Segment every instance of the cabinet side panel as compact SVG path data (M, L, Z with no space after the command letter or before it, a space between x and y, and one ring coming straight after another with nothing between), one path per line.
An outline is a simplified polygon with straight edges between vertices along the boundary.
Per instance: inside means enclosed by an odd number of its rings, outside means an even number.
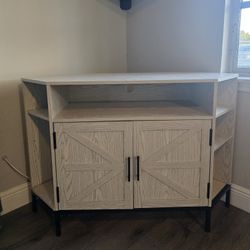
M47 122L30 116L27 111L33 109L38 108L39 104L26 85L23 85L23 90L25 111L26 127L27 132L28 150L31 179L32 187L36 186L45 182L52 178L51 167L50 140L49 139L49 131Z
M231 167L233 154L232 153L232 145L233 141L232 139L228 141L228 142L215 152L214 161L214 179L223 183L227 184L231 184L231 177L232 171Z
M228 108L232 110L235 110L236 106L237 96L237 90L238 86L237 79L231 79L233 80L224 81L220 83L218 83L217 103L217 107L224 107Z
M215 143L219 141L223 141L227 142L217 150L214 155L214 179L222 182L226 184L231 184L232 177L233 157L234 142L235 130L236 114L237 96L237 91L238 87L237 78L232 80L225 81L218 84L217 107L228 108L229 112L222 116L216 119Z

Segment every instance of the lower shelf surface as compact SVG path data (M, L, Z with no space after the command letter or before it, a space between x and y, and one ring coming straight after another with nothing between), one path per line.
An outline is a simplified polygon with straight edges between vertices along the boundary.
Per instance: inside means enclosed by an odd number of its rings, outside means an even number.
M54 201L54 197L53 182L54 181L50 180L46 182L36 186L32 188L32 191L42 200L53 210L55 210Z
M212 197L214 199L225 186L227 184L223 182L215 179L213 181Z

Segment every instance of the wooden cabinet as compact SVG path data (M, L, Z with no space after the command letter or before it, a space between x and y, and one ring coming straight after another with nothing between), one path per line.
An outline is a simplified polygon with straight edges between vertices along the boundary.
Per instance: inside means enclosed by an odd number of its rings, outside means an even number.
M55 123L56 143L56 165L58 185L60 192L60 198L59 209L65 210L70 209L126 209L152 207L197 206L208 205L208 200L206 196L207 186L209 179L209 169L210 149L208 140L211 121L206 121L192 120L194 121L120 122L107 123L103 122L95 123Z
M136 122L134 130L134 150L139 166L139 174L139 178L135 180L134 191L135 195L134 205L136 208L159 207L196 206L208 206L207 189L207 184L209 181L209 163L210 159L209 132L211 125L211 121L188 120L186 121Z
M68 77L58 77L31 79L23 79L24 94L31 178L31 185L34 205L37 196L54 211L56 224L58 229L58 215L61 211L74 210L120 209L178 207L206 207L206 231L210 230L211 209L225 192L229 198L231 183L237 89L237 75L231 74L201 73L161 73L131 74L96 74Z
M98 123L55 123L55 131L57 136L56 163L58 186L60 189L60 199L59 208L64 210L67 209L129 209L133 208L133 185L132 178L128 182L129 164L129 159L131 162L132 150L132 123L124 122L107 123L102 122Z

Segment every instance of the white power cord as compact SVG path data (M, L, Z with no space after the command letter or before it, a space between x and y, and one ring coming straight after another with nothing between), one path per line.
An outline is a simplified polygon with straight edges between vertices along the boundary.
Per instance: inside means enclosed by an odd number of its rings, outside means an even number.
M9 167L24 178L28 180L29 182L30 180L30 178L21 172L9 161L7 156L5 155L4 154L1 158Z

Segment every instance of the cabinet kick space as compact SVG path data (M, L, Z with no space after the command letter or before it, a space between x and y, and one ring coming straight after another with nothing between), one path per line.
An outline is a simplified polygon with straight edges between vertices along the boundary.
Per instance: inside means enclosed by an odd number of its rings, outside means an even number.
M56 234L60 235L60 216L62 212L78 210L122 209L135 209L181 207L202 207L206 213L206 231L210 230L212 208L220 197L226 193L228 202L231 180L237 82L237 75L229 74L189 73L131 74L98 74L69 77L60 77L32 79L23 79L25 106L34 211L38 198L51 208L55 216Z

